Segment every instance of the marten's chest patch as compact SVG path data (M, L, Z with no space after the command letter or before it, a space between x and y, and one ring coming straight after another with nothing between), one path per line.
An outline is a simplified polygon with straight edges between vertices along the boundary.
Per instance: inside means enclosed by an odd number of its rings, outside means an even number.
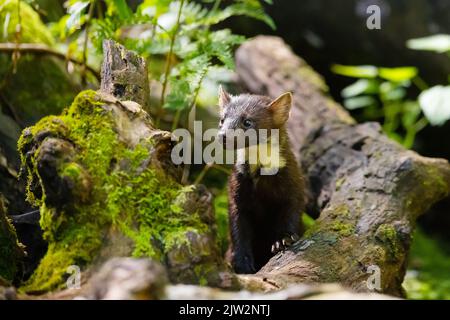
M250 173L250 175L254 177L260 175L276 175L280 169L286 166L286 160L283 156L283 154L279 143L273 143L269 140L268 142L247 147L247 148L238 150L238 160L237 169L241 174ZM244 151L245 155L241 155Z

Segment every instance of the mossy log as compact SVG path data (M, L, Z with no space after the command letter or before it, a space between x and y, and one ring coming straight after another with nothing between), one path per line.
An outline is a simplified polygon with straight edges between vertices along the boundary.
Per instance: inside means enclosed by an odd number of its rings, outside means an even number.
M20 290L26 292L39 293L64 287L69 265L76 265L80 267L86 280L99 264L111 257L122 256L149 257L164 264L167 268L170 280L177 282L221 285L226 269L216 242L214 230L215 226L210 194L200 186L184 186L179 183L179 168L173 165L170 156L173 143L171 133L154 129L150 117L136 101L145 104L147 71L144 60L116 43L108 41L104 44L105 54L102 76L102 91L82 91L75 99L71 106L60 115L43 118L35 126L25 129L19 141L19 150L27 177L28 200L40 209L40 224L48 244L48 251L31 277ZM137 86L136 79L141 79L142 86Z
M286 251L275 256L254 276L241 276L244 286L269 290L277 290L290 284L302 282L338 282L357 291L375 290L392 295L402 295L402 283L405 271L408 252L416 219L438 201L449 195L450 185L450 166L446 160L426 158L404 148L384 135L377 123L357 124L344 109L327 95L325 85L321 78L279 38L260 36L242 45L237 51L236 58L237 71L243 86L251 92L275 97L286 91L293 91L294 103L288 125L292 146L309 181L310 191L308 213L319 216L314 226L306 232L302 239ZM368 286L367 282L379 267L380 272L380 286Z

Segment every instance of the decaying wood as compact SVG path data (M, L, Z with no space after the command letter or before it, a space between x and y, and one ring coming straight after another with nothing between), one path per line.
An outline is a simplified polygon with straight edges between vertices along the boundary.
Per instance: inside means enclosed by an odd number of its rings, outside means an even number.
M326 95L324 82L303 60L293 54L289 47L279 38L260 36L242 45L236 53L237 71L242 83L250 92L275 97L286 91L293 91L294 103L288 126L291 142L310 184L309 213L320 215L312 229L307 232L303 238L288 250L275 256L254 276L242 276L241 280L244 286L268 290L280 289L290 284L304 282L338 282L357 291L369 291L374 289L387 294L402 295L401 285L405 272L407 256L416 219L434 204L448 195L450 188L450 166L446 160L426 158L405 149L382 134L380 126L376 123L357 124L342 107ZM380 287L374 282L367 286L379 269L381 278Z
M101 73L101 91L112 95L121 100L131 100L136 102L145 108L148 107L149 93L149 85L147 65L144 59L135 53L126 49L122 46L111 40L106 40L103 44L104 58Z

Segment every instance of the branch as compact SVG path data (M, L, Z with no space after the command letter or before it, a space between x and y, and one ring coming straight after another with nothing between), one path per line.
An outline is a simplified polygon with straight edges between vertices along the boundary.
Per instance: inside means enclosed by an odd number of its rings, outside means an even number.
M17 52L33 54L38 55L50 55L65 61L69 61L75 64L82 66L84 65L83 61L80 61L76 59L69 57L64 54L53 49L47 46L42 44L26 43L14 44L16 43L0 43L0 52L5 52L10 53ZM86 65L86 69L90 71L96 78L96 79L100 81L100 76L98 72L92 67Z

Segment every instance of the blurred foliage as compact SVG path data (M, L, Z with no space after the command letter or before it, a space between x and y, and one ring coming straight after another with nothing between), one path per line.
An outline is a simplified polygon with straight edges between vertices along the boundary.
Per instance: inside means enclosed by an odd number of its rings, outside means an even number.
M212 69L234 69L233 49L246 38L234 34L228 29L221 28L219 24L233 16L245 16L262 21L274 29L274 22L264 11L260 0L235 0L231 1L211 0L195 1L145 0L131 8L126 0L68 0L64 3L65 13L59 20L48 24L48 28L39 20L39 14L47 15L46 10L42 10L36 0L0 0L0 16L2 23L3 41L19 43L39 43L47 45L83 63L99 68L101 60L102 44L104 39L113 39L147 58L150 63L151 79L156 80L156 89L153 95L159 97L158 101L153 101L152 111L156 113L157 123L165 112L175 112L172 128L177 128L181 111L189 111L195 106L204 80ZM81 68L82 82L86 84L85 70ZM270 5L272 0L261 0Z
M40 19L40 15L50 18L47 14L49 6L40 7L39 0L0 0L0 15L3 32L2 41L12 43L30 43L45 44L45 50L62 53L77 63L69 63L61 59L66 65L67 73L84 87L97 87L97 82L87 71L86 65L99 70L102 57L102 44L104 39L112 39L124 45L127 49L136 51L148 60L152 92L151 106L143 106L156 118L156 125L161 127L160 120L164 119L166 127L177 128L184 117L187 121L189 112L200 102L212 103L211 91L217 92L217 82L224 79L218 75L234 69L233 49L246 38L221 27L221 23L234 16L244 16L259 20L275 29L274 21L264 12L262 1L270 5L272 0L234 0L230 1L212 0L193 1L185 0L174 1L168 0L146 0L136 3L123 0L68 0L64 2L64 16L45 25ZM2 57L12 58L12 69L15 76L20 76L18 67L25 56L18 49L11 54L6 54ZM9 79L5 77L0 89L7 87ZM35 92L47 92L38 85ZM45 86L46 80L40 86Z
M102 2L95 0L70 0L66 2L67 14L53 25L53 32L58 35L61 41L66 41L69 53L82 59L86 57L88 48L95 49L88 54L101 52L102 41L108 37L123 44L129 49L136 51L153 63L151 78L159 81L159 104L157 114L157 124L164 111L176 112L172 129L177 127L181 111L188 111L194 107L203 81L212 67L221 67L227 69L234 69L232 49L243 41L244 37L234 34L228 29L221 29L216 25L231 17L239 15L259 19L274 28L274 23L270 17L266 15L259 0L240 0L228 1L225 6L218 0L191 1L145 0L133 11L124 0L106 0ZM164 57L164 63L157 63Z
M221 28L222 22L234 16L245 16L262 21L272 28L276 25L264 11L260 0L235 0L231 1L211 0L193 1L145 0L132 9L125 0L69 0L65 2L65 15L58 20L45 25L41 20L43 14L35 0L0 0L1 42L8 42L44 44L84 63L99 68L101 57L101 46L104 39L111 38L125 45L128 49L136 51L147 59L151 78L157 82L158 100L152 108L158 108L157 116L162 117L163 113L174 113L172 128L177 127L181 112L189 112L199 101L209 105L215 103L216 84L220 81L227 81L232 77L225 71L234 69L233 50L245 37L234 34L228 29ZM337 74L358 79L342 91L345 107L361 113L361 120L382 121L384 132L410 149L413 145L416 134L427 125L441 125L450 118L450 85L429 88L420 77L416 67L386 68L368 65L362 66L335 65L332 70ZM404 282L409 298L418 299L450 299L450 248L443 248L437 239L433 239L418 231L413 242L410 259L410 269ZM218 170L210 170L205 182L215 194L214 204L217 223L219 244L224 253L228 245L228 197L225 186L226 174ZM431 51L441 54L450 53L450 35L440 34L424 38L408 40L407 45L410 49ZM29 74L33 71L48 79L52 78L59 79L53 70L42 69L30 62L30 58L19 57L17 71ZM0 112L1 133L15 138L20 130ZM56 90L52 87L56 100L50 100L52 105L65 105L56 93L68 91L61 87ZM24 83L10 81L12 85L22 90L19 97L28 98ZM314 224L314 220L303 214L303 221L307 228ZM24 79L32 83L31 87L38 87L38 78ZM40 99L33 97L36 101L34 110L40 110ZM5 60L0 59L1 67L9 67ZM46 95L47 90L40 90L37 94ZM44 81L43 88L50 82ZM270 0L262 1L271 5Z
M439 53L443 53L450 52L450 35L446 34L438 34L427 37L413 39L407 40L407 47L411 49L418 50L424 50L431 51Z
M214 201L215 214L218 231L217 239L219 243L219 247L224 255L228 247L229 241L228 230L228 194L225 187L225 189L215 196Z
M420 229L415 232L410 253L409 264L408 270L403 285L407 292L407 297L411 299L450 299L450 247L439 239L433 238L425 234Z
M365 121L379 121L383 123L383 130L391 138L402 144L407 148L412 148L416 135L429 124L434 125L441 125L450 119L450 86L435 86L431 88L420 78L416 67L402 67L390 68L378 67L370 65L352 66L336 64L332 66L332 71L337 74L358 79L352 84L348 86L341 91L345 107L350 110L361 109L360 120ZM407 44L410 49L429 50L441 53L450 53L450 35L436 35L431 37L409 40ZM421 92L418 96L410 97L416 91Z
M1 29L0 38L1 42L11 42L15 41L31 43L40 43L48 45L54 45L54 40L50 32L46 26L41 20L39 14L29 5L16 0L0 0L0 25Z
M14 163L18 162L17 141L21 131L25 127L31 125L46 115L60 113L73 99L78 89L73 78L64 71L64 62L54 59L50 56L5 53L0 55L0 147L10 162ZM0 34L0 42L22 42L43 44L50 47L55 44L55 40L47 27L42 21L39 14L29 4L15 0L0 0L0 18L2 30Z

